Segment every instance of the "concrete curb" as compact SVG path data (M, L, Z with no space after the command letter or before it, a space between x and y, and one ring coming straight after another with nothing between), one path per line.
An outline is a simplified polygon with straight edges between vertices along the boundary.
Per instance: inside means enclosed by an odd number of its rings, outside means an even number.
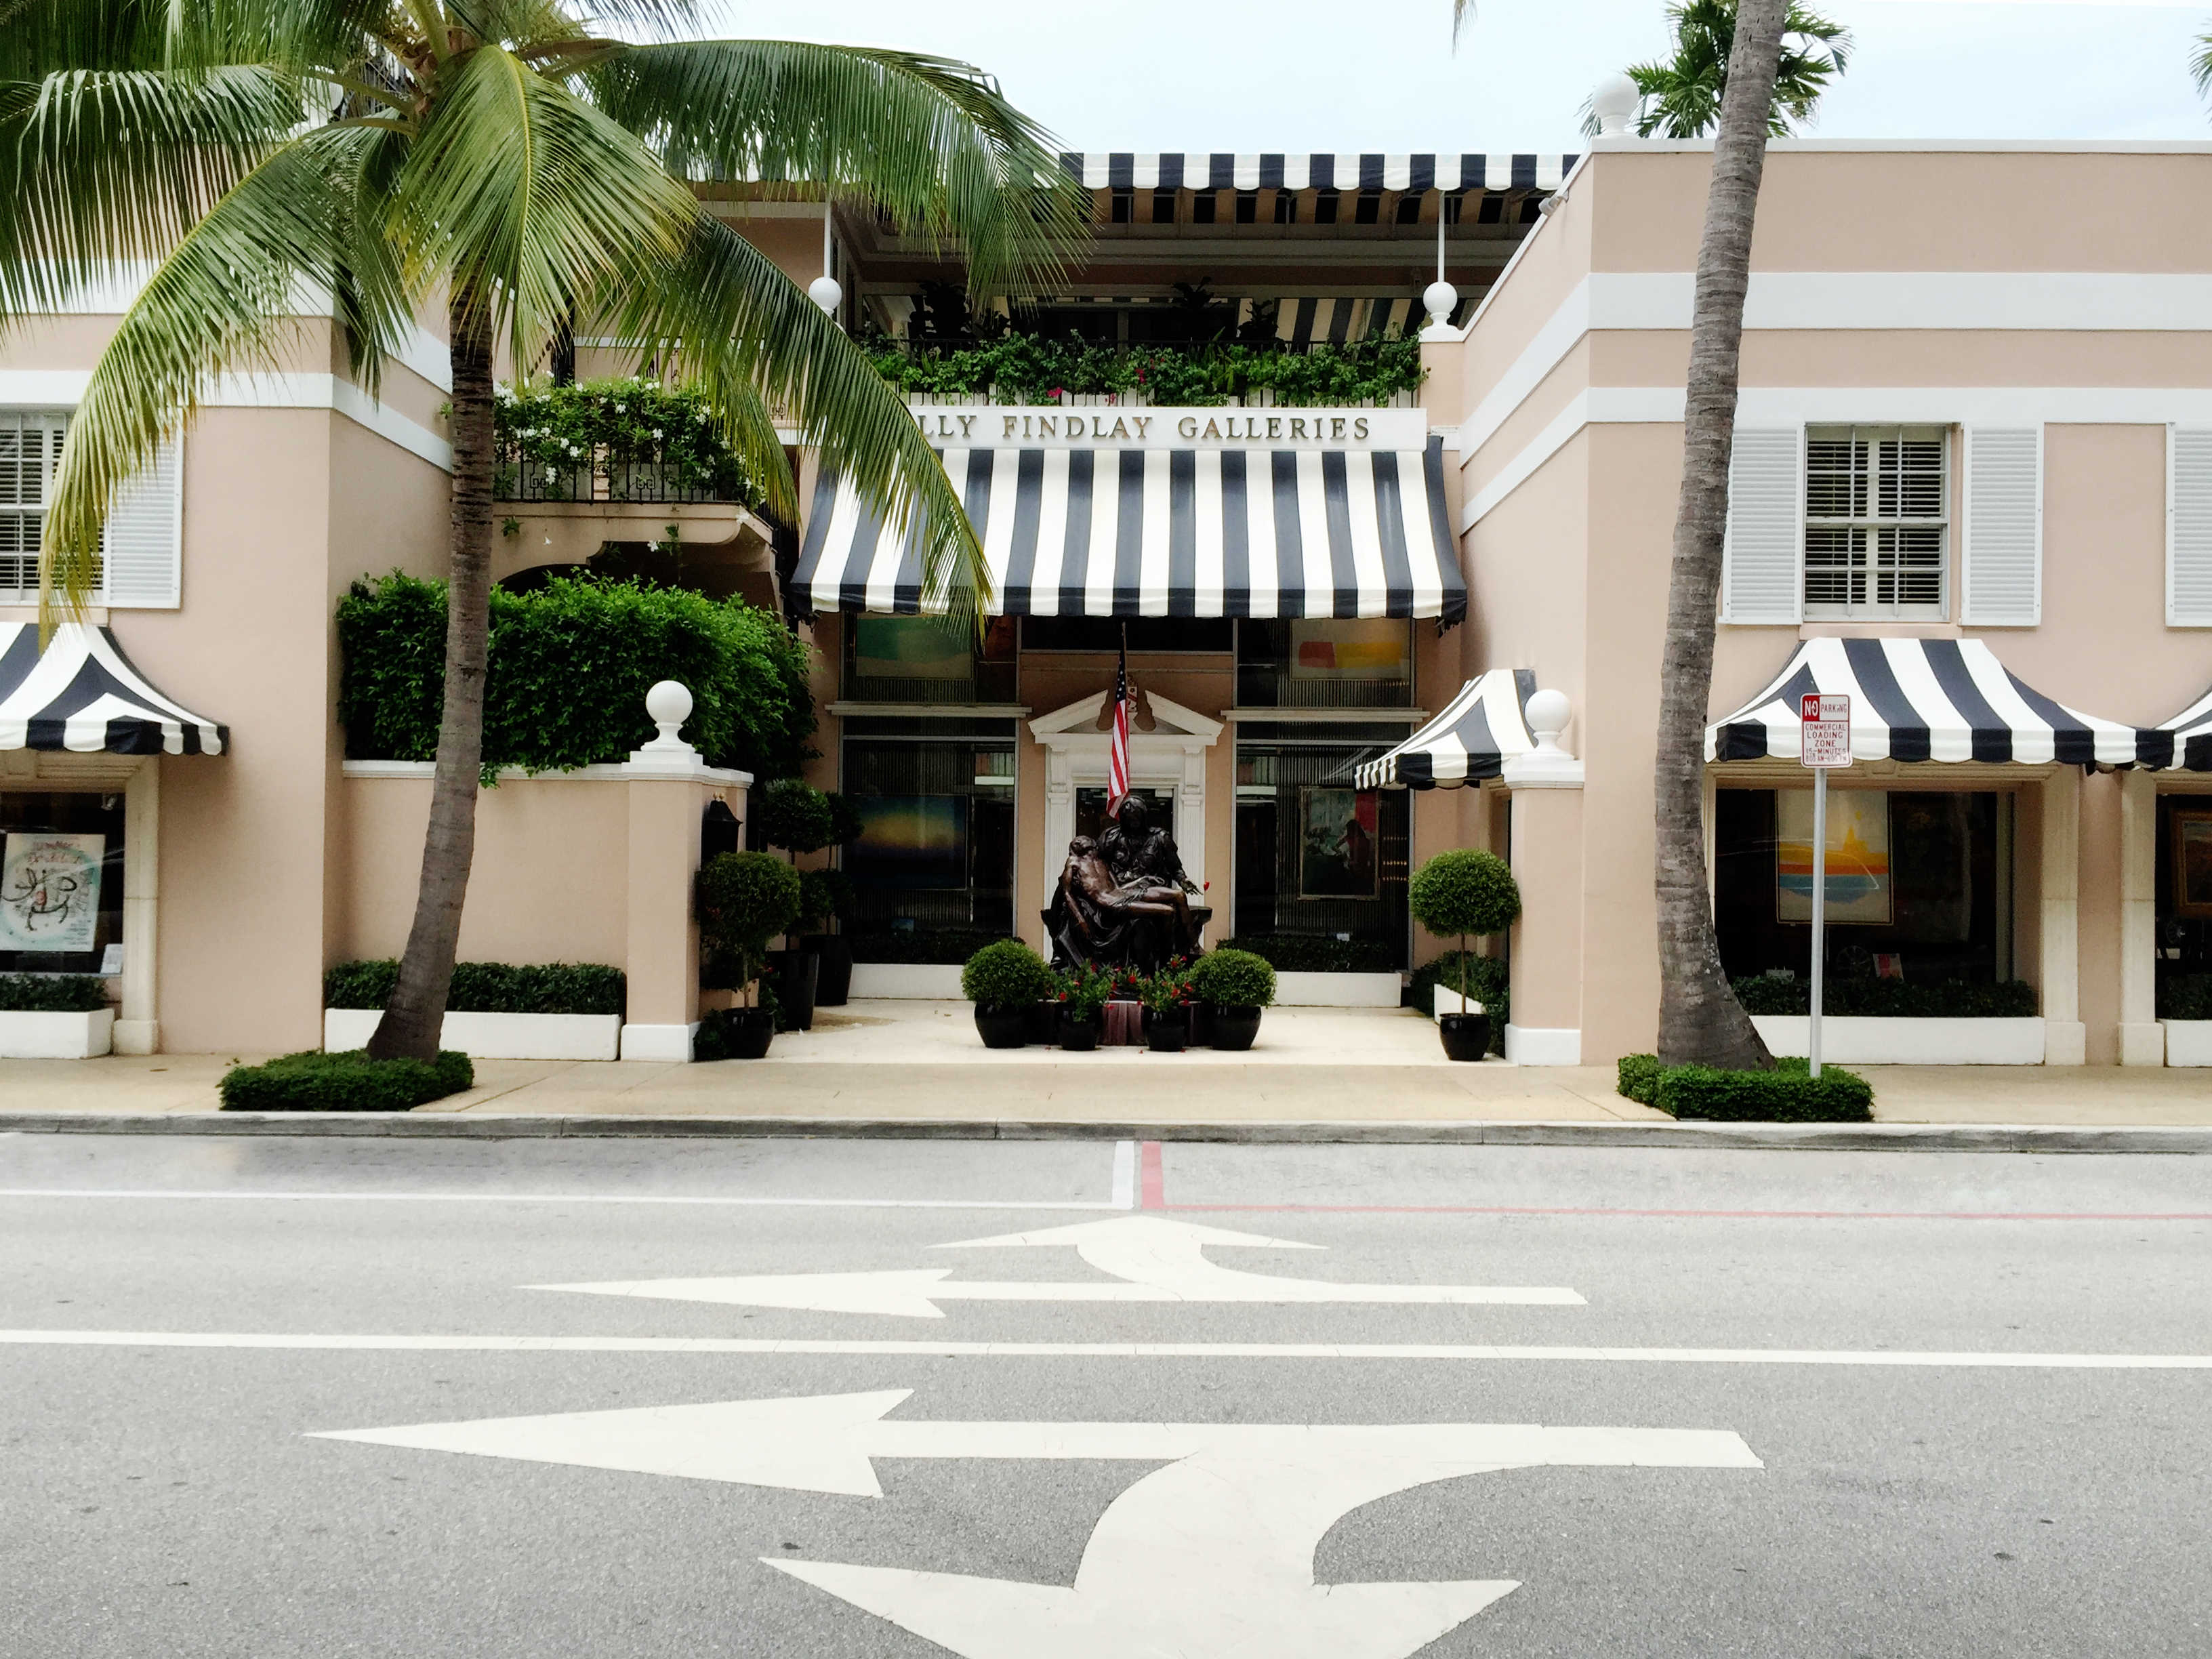
M480 1139L574 1138L773 1138L971 1139L1126 1139L1260 1144L1425 1145L1976 1152L2212 1154L2212 1125L2100 1127L1982 1124L1754 1124L1710 1122L1449 1121L1155 1122L699 1115L246 1113L183 1112L167 1114L0 1113L0 1133L181 1135L381 1137Z

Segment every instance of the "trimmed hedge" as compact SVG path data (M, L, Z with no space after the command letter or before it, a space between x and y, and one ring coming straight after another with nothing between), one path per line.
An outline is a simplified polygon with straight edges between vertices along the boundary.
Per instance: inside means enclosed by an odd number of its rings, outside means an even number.
M1441 938L1480 936L1504 932L1521 914L1522 902L1517 885L1505 861L1486 851L1453 848L1433 855L1413 872L1407 887L1407 908L1413 919L1427 932Z
M473 1068L466 1054L441 1050L434 1062L410 1059L371 1059L364 1049L326 1054L313 1050L283 1056L258 1065L234 1066L218 1085L223 1111L293 1111L398 1112L466 1090L473 1085Z
M1249 951L1221 947L1197 959L1188 974L1191 994L1196 1000L1219 1007L1267 1007L1273 1004L1277 991L1275 969L1264 959Z
M542 1014L622 1015L625 1009L626 979L622 969L585 963L514 964L495 963L459 963L455 967L446 1005L447 1012ZM331 1009L384 1009L395 986L399 964L394 959L349 962L326 970L324 981L325 1006Z
M1295 934L1267 934L1224 939L1217 949L1235 949L1260 957L1279 972L1389 972L1398 969L1397 948L1383 941L1358 939L1341 940L1331 937Z
M1054 999L1059 982L1045 959L1024 943L1009 939L989 945L975 953L963 967L961 983L963 997L980 1006L1003 1008L1024 1007Z
M2024 1018L2037 1013L2036 988L2021 981L1981 983L1955 981L1929 981L1894 979L1831 978L1823 987L1823 1012L1829 1016L1903 1018ZM1747 1014L1806 1016L1809 1011L1809 981L1760 975L1733 979L1731 987Z
M1772 1072L1726 1071L1699 1065L1665 1066L1651 1054L1621 1056L1617 1066L1617 1090L1623 1097L1655 1108L1676 1118L1735 1121L1870 1122L1872 1088L1863 1076L1832 1066L1824 1066L1820 1079L1813 1079L1803 1057L1779 1057Z
M2161 981L2157 988L2156 1012L2160 1019L2194 1020L2212 1019L2212 975L2171 975Z
M26 974L0 974L0 1012L94 1012L107 1006L101 977L90 975L46 975Z
M908 931L881 931L848 934L856 963L914 965L954 965L965 963L976 951L1008 936L994 929L918 928Z
M781 778L769 782L755 792L749 803L750 830L756 844L800 853L812 853L831 845L839 824L829 795L797 778Z

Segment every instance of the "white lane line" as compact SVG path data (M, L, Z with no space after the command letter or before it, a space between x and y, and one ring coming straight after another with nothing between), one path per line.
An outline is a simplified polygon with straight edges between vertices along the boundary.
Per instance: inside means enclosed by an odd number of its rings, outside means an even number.
M319 1351L675 1353L761 1356L902 1356L958 1358L1493 1361L1646 1364L2212 1371L2212 1354L2157 1354L1692 1348L1547 1345L1098 1342L1009 1342L667 1337L222 1333L0 1329L0 1346L21 1346Z
M1130 1208L1115 1200L1019 1200L936 1199L823 1198L716 1195L471 1192L345 1192L296 1190L93 1189L21 1188L0 1189L0 1199L216 1200L718 1206L743 1207L903 1208L939 1210L1096 1211Z
M1136 1176L1137 1148L1134 1140L1122 1140L1116 1143L1112 1165L1111 1207L1122 1210L1133 1210L1136 1206Z

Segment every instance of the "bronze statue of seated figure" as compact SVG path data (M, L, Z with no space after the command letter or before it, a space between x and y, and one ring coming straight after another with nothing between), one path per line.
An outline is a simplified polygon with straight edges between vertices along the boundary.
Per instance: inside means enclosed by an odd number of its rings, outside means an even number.
M1197 930L1183 887L1137 873L1133 879L1119 880L1094 838L1079 836L1071 842L1054 902L1045 917L1056 963L1063 965L1123 966L1149 970L1176 956L1195 956L1198 949Z

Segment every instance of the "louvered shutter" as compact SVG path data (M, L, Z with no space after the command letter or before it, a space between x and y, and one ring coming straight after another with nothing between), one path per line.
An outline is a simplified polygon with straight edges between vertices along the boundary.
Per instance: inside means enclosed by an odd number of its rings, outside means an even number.
M1987 626L2033 626L2040 621L2042 491L2042 429L2039 428L1968 428L1966 435L1963 623Z
M2212 428L2169 428L2166 621L2171 626L2212 627Z
M1802 432L1796 428L1737 428L1734 439L1723 567L1722 620L1739 623L1796 623L1802 618Z
M107 520L104 550L106 603L118 608L177 608L180 603L180 456L178 441L173 439L161 444L151 462L124 486Z

